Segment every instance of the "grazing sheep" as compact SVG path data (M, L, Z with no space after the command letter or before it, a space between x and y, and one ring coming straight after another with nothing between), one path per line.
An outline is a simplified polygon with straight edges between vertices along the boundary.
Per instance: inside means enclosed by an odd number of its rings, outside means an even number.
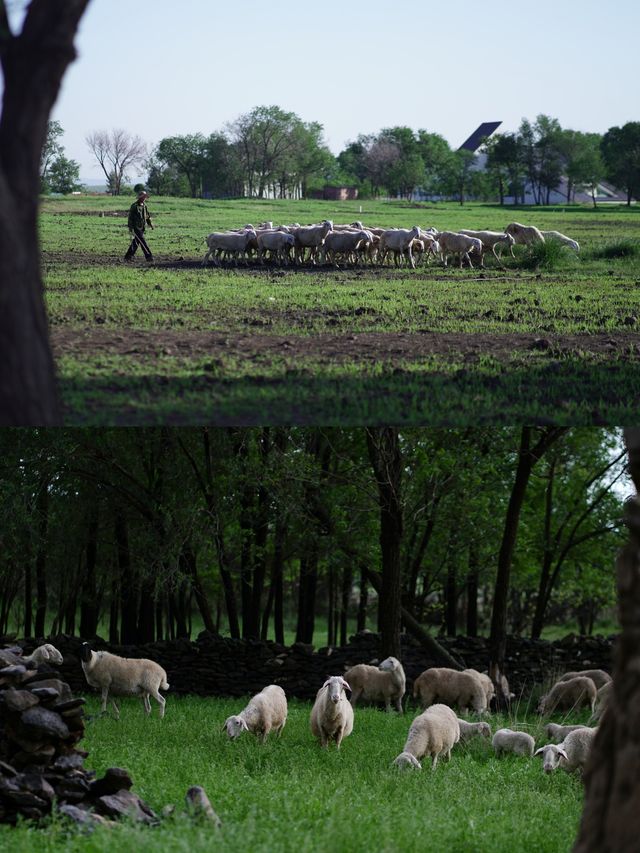
M419 699L424 709L435 702L440 702L450 705L458 705L463 712L467 710L469 706L478 713L484 713L487 709L487 699L484 685L478 676L469 672L461 672L447 668L431 668L426 670L415 680L413 690L413 697Z
M492 743L496 756L509 752L518 755L529 756L533 756L534 752L535 744L534 738L526 732L516 731L506 728L498 730L493 736Z
M295 238L291 234L281 231L270 230L258 233L257 238L258 251L261 263L264 264L265 258L265 252L269 251L271 259L275 260L288 265L291 256L291 252L295 246Z
M310 725L312 733L320 742L321 747L325 748L330 740L335 741L338 750L343 739L352 732L354 716L353 707L347 699L345 691L352 689L342 676L333 676L328 678L317 693L310 717Z
M561 725L553 723L549 723L544 726L546 735L556 743L559 743L564 740L569 733L585 727L584 725Z
M257 235L255 230L251 228L238 233L233 233L227 232L223 233L213 232L206 237L206 241L208 249L201 264L205 267L211 257L215 266L219 266L220 260L220 254L223 252L233 255L237 260L237 255L243 256L246 264L247 256L247 252L251 244L255 242L257 246Z
M528 245L538 242L544 243L545 239L541 232L534 226L526 226L515 222L509 224L505 229L505 233L509 234L513 237L515 244ZM511 256L515 258L513 250L513 244L510 247Z
M437 239L440 249L440 253L443 260L443 264L446 268L449 254L458 255L461 269L463 264L463 259L466 259L470 267L474 268L469 256L471 252L475 252L482 256L483 246L482 241L477 238L467 236L463 234L447 231L439 233Z
M557 682L546 695L541 698L538 709L540 714L547 715L552 713L556 710L571 710L576 709L588 704L593 713L597 694L596 687L591 678L579 676L563 681Z
M239 714L228 717L222 728L232 740L236 739L245 731L253 732L264 744L271 730L275 730L280 737L287 719L287 701L284 691L280 686L272 684L267 686L260 692L251 698L247 705Z
M150 695L158 702L160 718L164 717L166 701L159 691L169 689L166 671L157 663L148 659L126 659L105 651L93 652L88 643L83 643L80 652L81 663L88 685L101 689L102 703L101 712L106 712L109 693L113 696L141 696L146 715L151 714ZM112 702L117 718L119 718L119 709L113 697Z
M491 730L489 724L485 722L476 722L472 723L458 718L458 722L460 730L460 743L468 740L475 736L479 736L489 738L491 735Z
M415 263L413 258L411 246L414 239L420 239L421 229L416 225L411 230L403 229L392 229L384 230L380 235L380 239L379 254L383 263L387 253L391 250L394 254L394 261L397 266L398 263L398 256L404 260L405 253L411 267L415 269Z
M34 650L30 655L21 657L23 662L30 662L38 664L43 663L48 663L57 665L61 665L63 662L63 656L57 648L51 644L45 643Z
M385 702L385 711L390 712L392 702L394 703L397 711L403 713L402 701L406 687L406 678L401 662L394 657L388 657L376 667L364 664L358 664L345 672L345 678L351 686L352 693L351 703L354 707L360 698L370 702Z
M329 260L335 267L339 266L336 260L336 255L342 255L347 262L361 247L366 248L373 242L373 235L364 230L345 230L337 231L335 230L326 236L323 246L323 252L324 258Z
M480 266L484 268L484 256L489 249L502 267L502 262L501 253L499 256L496 251L496 246L502 247L506 246L510 249L514 245L515 241L512 235L501 232L489 231L482 231L462 229L458 233L471 237L474 237L480 240L483 246L481 254Z
M485 691L487 704L488 709L491 705L491 701L495 695L495 687L492 680L487 673L483 673L471 668L469 668L462 671L475 675L481 682Z
M597 728L581 727L568 734L559 745L549 744L536 750L535 755L543 754L543 769L545 773L552 773L558 766L569 773L577 770L582 771L586 763Z
M401 768L409 768L422 769L419 759L428 754L432 760L432 769L435 770L439 756L443 756L444 760L449 760L452 747L460 740L460 724L455 714L448 706L441 704L435 704L415 718L411 724L403 750L394 761L394 765Z
M331 220L324 220L320 225L302 226L296 227L292 232L295 238L296 258L299 263L303 263L305 250L308 248L310 252L310 260L314 265L319 249L323 244L329 232L333 231L333 224Z
M541 231L542 236L547 240L550 240L561 243L568 246L576 252L580 252L580 247L578 242L557 231Z
M596 704L592 717L593 721L600 721L600 720L608 705L613 688L613 681L606 683L597 691Z
M564 674L557 679L558 682L563 682L578 677L586 677L591 679L594 683L597 689L599 689L605 685L612 682L612 678L606 671L599 669L593 669L582 671L568 672Z

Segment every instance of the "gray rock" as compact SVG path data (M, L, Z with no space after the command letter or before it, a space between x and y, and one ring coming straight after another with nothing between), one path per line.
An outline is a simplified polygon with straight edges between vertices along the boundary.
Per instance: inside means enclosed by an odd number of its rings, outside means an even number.
M52 711L39 707L35 707L28 710L22 714L21 721L24 727L34 731L40 735L63 739L69 738L70 733L69 728L59 715Z

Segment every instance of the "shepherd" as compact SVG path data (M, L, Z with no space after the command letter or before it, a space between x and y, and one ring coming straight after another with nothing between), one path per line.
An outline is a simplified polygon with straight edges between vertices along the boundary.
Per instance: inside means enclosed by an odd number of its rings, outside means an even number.
M139 245L147 262L153 262L153 256L144 236L145 230L147 223L152 230L154 229L145 200L150 196L146 191L140 191L135 202L130 206L128 217L128 226L132 239L131 243L124 257L125 262L133 259Z

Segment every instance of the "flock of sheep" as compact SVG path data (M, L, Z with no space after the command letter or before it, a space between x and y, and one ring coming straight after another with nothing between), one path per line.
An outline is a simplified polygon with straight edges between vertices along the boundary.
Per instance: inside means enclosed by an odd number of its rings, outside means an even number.
M492 729L487 721L469 722L457 717L453 706L461 713L474 712L480 716L488 713L496 689L489 676L474 669L461 671L433 666L420 674L413 684L413 697L424 710L412 721L403 749L393 762L396 767L421 769L421 758L430 757L434 770L440 757L448 761L454 746L475 736L490 738ZM342 741L353 731L355 706L360 700L384 704L388 712L393 707L402 714L406 685L405 671L397 658L389 657L377 665L357 664L341 675L330 676L318 690L310 715L310 731L323 748L333 741L339 750ZM146 715L151 713L150 696L158 702L160 717L164 716L166 701L159 691L169 689L166 671L156 662L146 659L128 659L103 651L95 652L84 642L81 653L81 664L88 683L102 692L102 712L106 711L109 696L137 696L142 699ZM543 771L550 773L559 767L568 772L584 770L596 727L548 723L545 728L547 737L556 742L543 745L536 750L534 738L527 732L501 728L492 735L492 746L497 756L508 753L524 756L543 755ZM599 722L611 694L613 681L603 669L564 673L539 701L538 712L546 717L556 711L571 711L586 706L590 708L593 722ZM283 688L271 683L252 698L239 714L228 717L221 728L233 740L247 730L264 742L272 731L280 736L287 720L287 701ZM63 657L53 645L39 646L26 660L62 664ZM513 697L503 676L502 688L508 698ZM117 717L120 710L112 698Z
M282 265L312 263L331 264L338 269L342 265L356 265L362 262L385 264L392 256L396 266L407 263L413 269L423 258L439 257L446 268L450 256L458 257L461 268L464 260L473 268L472 256L483 269L485 256L489 251L502 267L502 253L507 247L514 258L513 248L515 244L530 245L537 242L556 241L578 252L580 247L576 241L556 231L541 231L536 227L511 222L502 232L486 230L439 231L434 228L423 229L417 225L410 229L387 229L365 226L359 221L346 225L335 224L329 219L319 224L304 226L298 224L274 226L274 222L265 222L258 226L248 225L234 231L210 233L206 239L208 248L202 262L206 266L210 258L217 267L224 260L231 260L236 264L242 259L246 265L254 256L264 265L267 259L272 263Z

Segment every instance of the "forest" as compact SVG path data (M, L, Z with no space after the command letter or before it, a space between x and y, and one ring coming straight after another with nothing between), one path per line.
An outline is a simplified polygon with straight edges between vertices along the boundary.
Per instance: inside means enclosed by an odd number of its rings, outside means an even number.
M624 537L622 513L628 486L622 440L618 430L539 427L423 430L383 428L337 429L308 428L213 429L197 428L6 430L2 432L0 601L0 634L41 637L62 632L127 644L191 636L203 628L236 637L334 645L344 643L352 630L379 629L386 649L397 650L402 627L424 641L441 634L490 635L497 654L508 632L538 638L548 626L574 624L580 633L591 633L600 621L611 621L615 596L613 560Z

